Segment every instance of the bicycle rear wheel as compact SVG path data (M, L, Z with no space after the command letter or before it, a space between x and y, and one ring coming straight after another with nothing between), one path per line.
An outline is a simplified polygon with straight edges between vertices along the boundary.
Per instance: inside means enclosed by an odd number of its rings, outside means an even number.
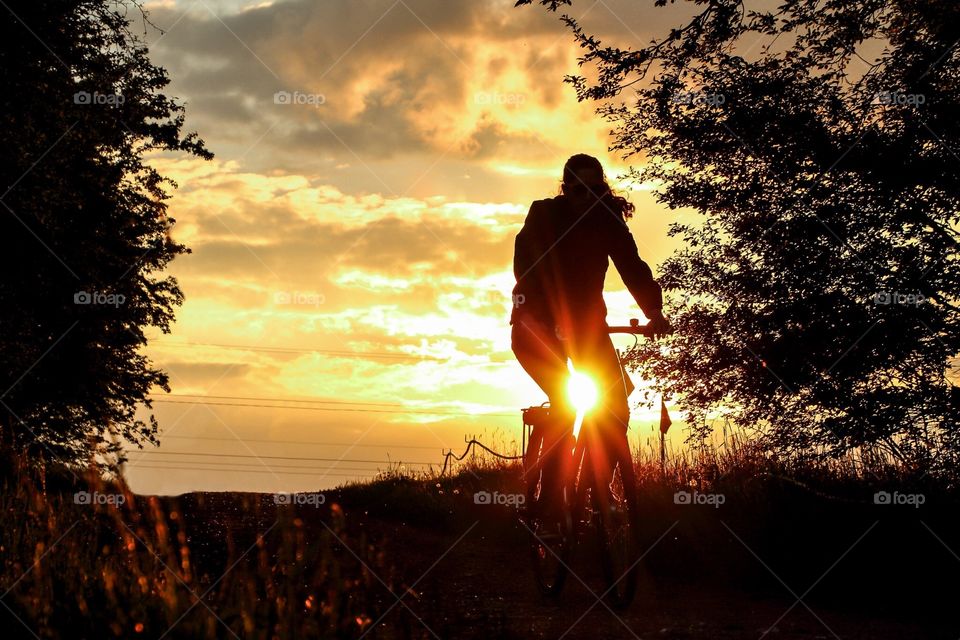
M569 571L568 567L573 541L573 528L568 497L570 493L566 486L562 491L563 497L561 505L551 505L547 498L548 492L545 486L539 451L542 439L536 445L536 463L528 466L526 470L527 478L527 512L525 524L531 534L530 549L536 582L541 592L550 597L556 597L561 593Z
M626 608L635 597L640 569L640 546L636 480L631 463L617 465L610 486L591 491L596 520L601 566L607 586L606 597L611 604L618 608Z

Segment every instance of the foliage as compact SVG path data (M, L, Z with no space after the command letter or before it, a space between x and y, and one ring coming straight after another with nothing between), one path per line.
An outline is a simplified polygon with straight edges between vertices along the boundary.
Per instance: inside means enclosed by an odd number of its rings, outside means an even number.
M146 47L129 30L128 12L140 10L139 4L98 0L75 2L39 0L6 4L0 24L0 77L5 91L0 116L0 178L5 187L0 203L0 249L3 276L0 280L0 432L6 444L67 463L85 462L96 454L118 453L124 443L155 440L155 421L144 422L134 415L138 403L149 405L148 394L153 387L166 388L167 376L138 351L146 342L143 330L151 326L166 331L183 296L174 279L160 274L167 264L187 249L168 235L175 221L166 215L167 186L174 186L145 161L148 153L164 151L212 157L196 134L183 135L184 107L161 92L169 81L165 70L151 64Z
M573 17L563 16L584 52L580 62L590 76L569 77L581 100L599 100L598 112L615 125L612 149L643 165L633 176L654 185L660 202L678 212L670 231L684 245L661 266L660 282L672 292L670 314L678 332L667 349L653 344L633 354L633 364L681 401L700 437L709 431L711 419L721 412L736 426L755 429L767 447L792 456L837 456L849 450L877 448L921 469L951 468L960 458L960 401L952 363L960 350L960 272L957 261L960 167L960 47L960 5L943 0L849 2L786 0L772 10L755 11L739 0L671 1L672 11L693 16L649 44L636 49L611 46L586 33ZM570 2L541 1L550 11ZM666 0L656 0L649 11L665 10Z
M315 507L275 503L271 494L192 494L181 498L137 497L125 485L106 484L92 471L89 483L78 483L75 491L51 490L29 470L0 483L0 579L5 586L4 604L16 619L7 615L8 637L58 638L97 637L249 638L360 637L381 613L380 583L373 573L391 578L381 551L364 536L346 532L342 508L337 504L325 505L322 516L328 525L304 523L305 511L321 511Z

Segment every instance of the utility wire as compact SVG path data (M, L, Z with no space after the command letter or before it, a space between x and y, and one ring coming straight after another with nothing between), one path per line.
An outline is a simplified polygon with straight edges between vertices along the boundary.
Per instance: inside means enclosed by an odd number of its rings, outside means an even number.
M282 465L278 466L248 463L237 461L225 462L207 461L203 461L202 464L220 466L232 466L249 465L253 468L262 468L265 466L269 469L309 469L323 471L325 469L318 469L316 465ZM377 472L379 469L375 467L343 467L335 465L326 468L326 470L352 471L367 472ZM172 460L150 460L150 464L176 464L182 461ZM390 463L396 466L404 466L403 463ZM130 464L131 468L139 467L139 464Z
M388 460L369 460L342 458L321 458L266 455L242 454L232 454L197 452L169 451L155 451L151 450L139 451L131 451L126 452L139 454L138 459L146 455L183 455L222 458L250 458L264 460L268 459L283 460L300 460L322 462L347 462L354 463L387 464L392 462ZM440 463L433 461L411 461L397 460L396 464L419 465L435 465Z
M310 441L296 440L275 440L263 438L247 438L181 435L168 435L161 433L157 435L162 439L168 438L177 439L206 440L234 442L253 442L279 444L296 444L322 446L335 446L365 448L372 448L434 450L438 448L435 444L430 446L377 444L366 444L343 442Z
M291 353L317 353L331 355L351 357L388 358L419 361L424 360L430 360L443 361L444 359L433 356L423 356L419 355L393 352L382 352L324 349L281 347L272 347L260 345L251 345L193 342L169 342L155 341L149 344L156 346L180 348L195 347L206 347L252 351Z
M404 407L403 403L393 402L351 401L335 400L268 397L226 396L200 394L183 394L172 393L168 394L163 394L160 398L172 397L183 398L202 398L234 400L278 402L301 403L336 404L378 406L389 406Z
M281 475L307 475L311 476L316 475L357 478L377 474L374 472L367 474L358 473L354 474L344 474L330 473L321 471L307 472L295 472L271 471L251 469L228 469L204 467L177 467L148 465L137 465L130 468L142 469L178 470L185 471L203 471L230 472Z
M358 477L365 472L367 476L381 473L379 469L361 470L355 474L341 474L320 470L305 472L284 471L284 469L301 468L310 468L297 465L287 465L274 469L267 470L251 469L228 469L213 467L180 467L152 464L166 461L148 459L149 464L133 464L130 468L142 468L176 470L194 470L224 472L258 473L262 474L275 473L294 475L318 475L344 477ZM384 461L350 459L309 458L281 456L260 456L245 454L226 454L179 452L145 451L140 454L192 455L198 456L293 460L304 460L334 462L346 462L372 464L383 464ZM463 453L459 456L450 451L444 454L444 460L440 475L445 474L452 460L456 462L462 461L474 447L478 447L498 458L506 460L522 460L522 455L507 456L494 450L475 439L471 439ZM398 462L385 461L389 464L404 465L427 465L432 466L438 463L428 462ZM202 464L215 465L237 465L246 463L239 463L202 461ZM184 462L180 461L171 461L171 463Z
M275 352L282 353L316 353L335 356L359 358L382 358L415 361L426 361L447 362L451 359L434 356L388 352L361 351L283 347L270 347L259 345L251 345L193 342L170 342L152 341L148 345L163 347L184 348L196 346L249 351ZM491 359L487 362L477 363L462 363L471 366L512 362L515 360L508 358Z
M352 408L319 407L305 406L291 406L245 403L217 402L174 400L153 399L153 402L169 404L187 404L215 406L226 406L260 408L304 410L313 411L344 412L383 413L427 415L457 416L464 417L515 417L514 414L498 414L494 413L476 414L398 409L374 409Z

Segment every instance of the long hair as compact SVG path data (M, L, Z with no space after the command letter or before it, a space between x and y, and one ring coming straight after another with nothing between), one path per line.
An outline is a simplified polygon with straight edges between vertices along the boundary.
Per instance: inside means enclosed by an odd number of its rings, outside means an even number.
M624 197L614 193L607 180L600 161L594 157L586 154L575 154L566 161L563 168L563 179L560 190L564 194L569 194L574 191L590 191L598 197L603 205L611 211L619 215L625 220L630 219L636 207ZM598 172L602 177L603 181L601 185L590 188L578 179L576 172L583 169L589 169Z

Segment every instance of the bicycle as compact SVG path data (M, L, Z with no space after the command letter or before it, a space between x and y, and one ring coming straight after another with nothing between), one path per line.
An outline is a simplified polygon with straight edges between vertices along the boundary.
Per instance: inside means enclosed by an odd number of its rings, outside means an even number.
M616 451L614 456L601 458L591 453L598 447L605 447L588 413L584 414L579 434L567 436L570 454L562 454L562 504L559 512L549 510L544 496L549 488L545 486L543 467L546 431L551 426L549 402L542 405L523 409L523 470L527 486L525 524L531 533L531 552L536 580L541 591L552 598L560 595L569 572L570 559L577 540L591 529L595 532L601 568L608 588L604 595L617 608L627 607L635 596L639 570L639 537L636 477L628 445ZM632 318L629 326L610 326L608 332L650 337L653 333ZM608 459L610 466L605 469L594 469L593 460ZM608 487L597 486L597 477L612 478ZM565 446L561 440L552 446Z

